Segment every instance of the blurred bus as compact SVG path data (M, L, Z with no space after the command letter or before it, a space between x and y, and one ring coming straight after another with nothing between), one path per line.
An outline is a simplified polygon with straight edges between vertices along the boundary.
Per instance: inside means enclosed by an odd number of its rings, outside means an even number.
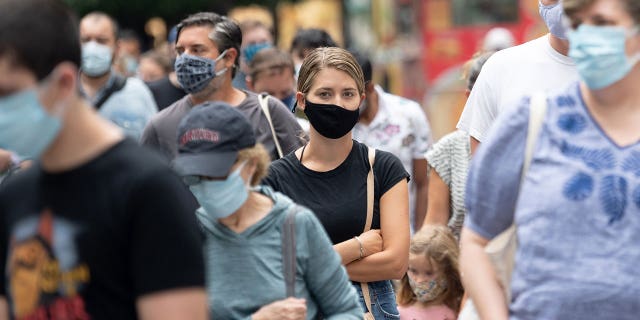
M438 138L454 129L465 102L464 83L461 79L462 65L477 51L481 49L483 40L488 31L496 27L501 27L510 31L515 39L515 43L519 44L546 33L546 28L539 18L538 9L538 0L421 0L420 20L422 24L422 32L423 48L422 63L425 79L428 83L428 89L424 104L434 131L434 136Z

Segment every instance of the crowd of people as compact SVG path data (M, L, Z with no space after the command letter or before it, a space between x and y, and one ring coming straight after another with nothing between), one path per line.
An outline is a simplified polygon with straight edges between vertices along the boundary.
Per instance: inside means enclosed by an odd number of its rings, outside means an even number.
M238 22L214 12L191 13L168 34L171 47L135 55L136 48L121 50L132 36L105 12L92 12L79 19L61 0L0 0L0 319L462 319L635 319L640 312L640 236L635 228L640 225L640 99L640 4L635 0L539 0L539 12L550 33L515 47L504 29L495 30L464 67L468 98L456 129L433 144L428 119L419 103L390 93L374 81L375 63L364 53L340 48L323 29L302 29L296 35L288 51L275 47L273 31L259 21ZM496 261L492 249L508 233L513 249L506 260Z

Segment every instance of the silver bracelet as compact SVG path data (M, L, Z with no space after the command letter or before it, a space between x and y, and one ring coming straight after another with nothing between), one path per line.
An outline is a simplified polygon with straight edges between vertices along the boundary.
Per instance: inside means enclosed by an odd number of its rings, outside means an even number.
M364 256L364 248L362 242L359 238L358 236L354 236L354 239L359 243L360 249L360 255L358 259L359 260L361 260Z

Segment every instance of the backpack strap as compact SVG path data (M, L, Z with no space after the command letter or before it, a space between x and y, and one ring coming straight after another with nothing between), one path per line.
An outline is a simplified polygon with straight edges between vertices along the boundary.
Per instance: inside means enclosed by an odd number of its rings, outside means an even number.
M112 85L106 89L104 93L100 98L95 104L94 107L98 110L100 109L103 104L107 101L112 94L116 92L121 90L126 84L127 80L127 78L118 74L114 73L112 76L114 77L114 81Z
M265 93L261 93L258 97L259 102L262 110L266 117L268 121L273 138L274 143L276 147L279 159L283 157L283 152L276 134L268 106L269 95Z
M282 254L285 283L286 296L291 297L295 296L296 257L296 250L295 227L295 216L301 209L299 206L294 204L290 208L283 223L281 240L282 238Z

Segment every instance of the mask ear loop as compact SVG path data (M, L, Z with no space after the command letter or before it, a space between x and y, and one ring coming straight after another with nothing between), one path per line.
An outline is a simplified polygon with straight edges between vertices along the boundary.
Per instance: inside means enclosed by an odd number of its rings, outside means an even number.
M629 28L626 32L626 40L635 36L639 36L640 28L640 26L636 25L630 29ZM628 61L628 63L634 66L640 61L640 51L636 52L636 53L629 57L627 57Z
M214 60L217 65L217 62L225 56L228 50L229 49L226 49ZM218 77L225 73L228 69L228 67L226 67L221 70L216 72L215 71L215 76Z

